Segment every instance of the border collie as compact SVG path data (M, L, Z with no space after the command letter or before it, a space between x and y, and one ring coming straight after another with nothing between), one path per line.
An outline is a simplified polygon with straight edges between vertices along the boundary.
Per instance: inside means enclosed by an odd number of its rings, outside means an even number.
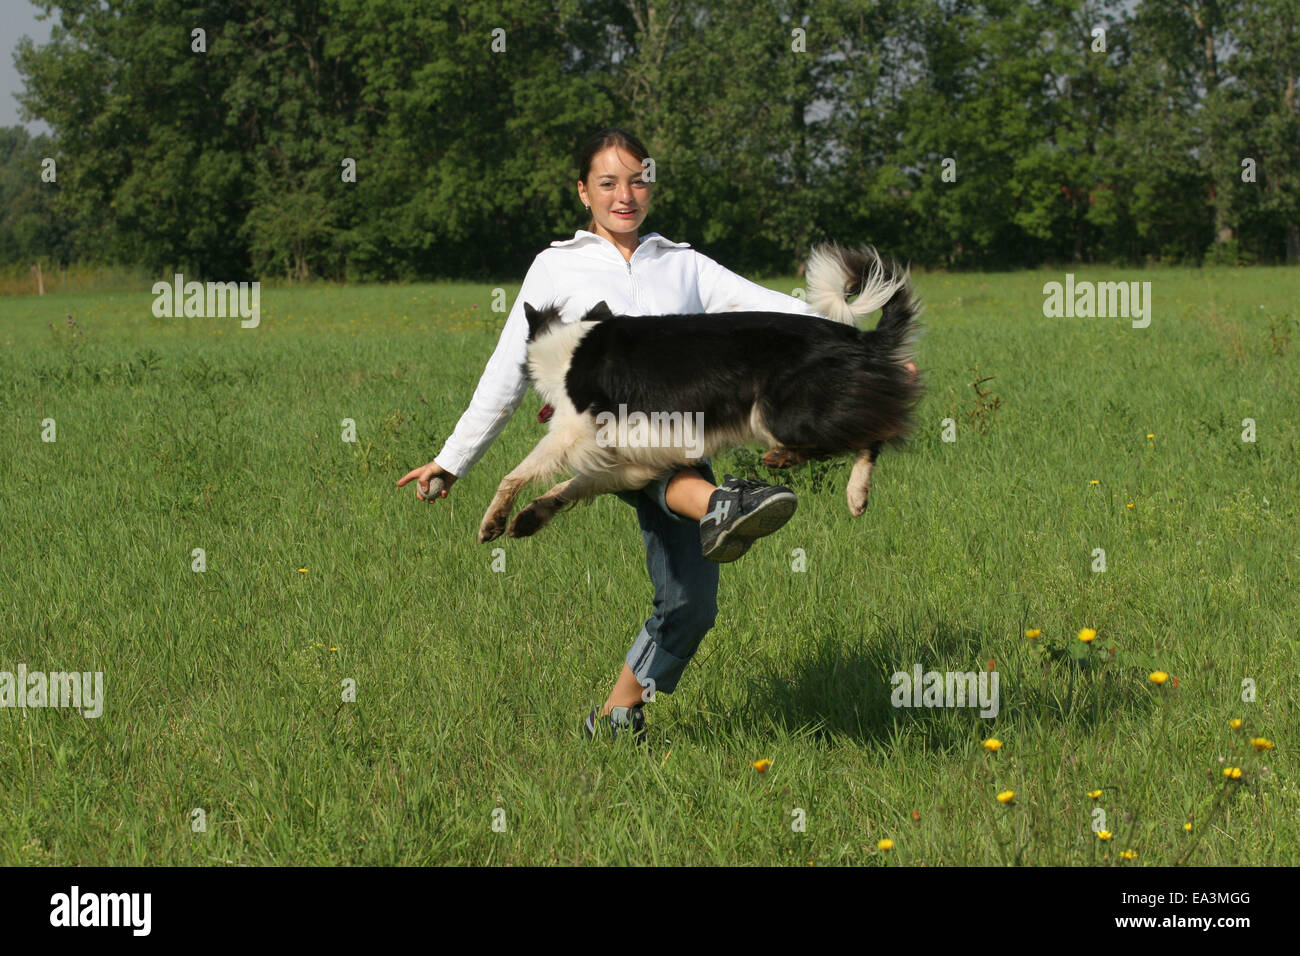
M479 542L490 542L505 532L515 498L528 483L572 471L575 475L529 503L508 527L511 538L533 535L564 506L605 493L641 488L654 479L730 447L760 441L769 448L763 462L775 468L835 456L854 456L847 492L849 511L856 517L865 511L872 468L883 442L907 436L921 389L912 360L920 309L905 271L883 261L871 247L853 250L833 245L814 249L806 265L808 303L820 316L767 312L733 312L617 318L602 301L577 322L563 323L558 305L524 307L529 326L527 368L532 386L554 410L546 437L501 482L480 526ZM883 311L875 330L858 329L855 322L879 309ZM618 418L617 440L609 425Z

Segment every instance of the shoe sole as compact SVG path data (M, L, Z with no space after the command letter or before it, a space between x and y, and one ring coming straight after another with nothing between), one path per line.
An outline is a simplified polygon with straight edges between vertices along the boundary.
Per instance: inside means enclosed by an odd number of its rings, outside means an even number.
M793 493L771 496L756 509L721 534L710 551L703 554L706 559L716 563L730 563L745 554L757 539L770 534L782 527L795 513L798 503L797 498Z

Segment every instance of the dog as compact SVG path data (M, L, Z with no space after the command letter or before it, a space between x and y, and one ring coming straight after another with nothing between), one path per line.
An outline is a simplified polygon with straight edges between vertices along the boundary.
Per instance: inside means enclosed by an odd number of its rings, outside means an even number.
M567 472L576 473L531 502L509 525L510 537L532 536L565 506L606 493L638 489L657 478L730 447L759 441L768 447L763 463L779 468L810 460L849 455L854 459L847 487L848 508L855 518L865 512L872 470L884 442L907 437L922 389L913 360L920 309L907 273L869 247L854 250L832 245L813 249L806 267L808 304L825 317L771 312L734 312L636 317L616 317L602 301L577 322L563 323L558 305L536 308L525 302L528 325L527 372L532 385L553 412L547 434L524 460L503 478L480 526L479 541L486 544L505 532L514 501L526 484ZM880 308L882 315L874 330L860 330L855 323ZM620 420L615 441L611 424Z

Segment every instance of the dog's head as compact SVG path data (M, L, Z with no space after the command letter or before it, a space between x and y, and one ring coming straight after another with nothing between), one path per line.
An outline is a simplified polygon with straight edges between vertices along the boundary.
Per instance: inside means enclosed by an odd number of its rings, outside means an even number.
M529 331L527 341L531 343L549 331L553 326L562 323L560 305L553 303L541 309L534 308L530 303L524 303L524 309Z
M562 322L560 304L553 303L540 310L525 302L524 308L529 330L527 342L531 343L546 334ZM580 321L587 322L596 322L615 317L606 302L602 300L590 308Z
M606 301L602 300L589 309L581 321L586 322L596 322L614 318L614 316Z

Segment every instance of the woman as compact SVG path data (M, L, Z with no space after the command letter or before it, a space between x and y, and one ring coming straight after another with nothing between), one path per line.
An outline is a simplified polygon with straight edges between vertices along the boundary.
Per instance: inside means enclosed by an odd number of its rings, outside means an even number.
M617 315L652 315L753 310L815 314L802 300L768 290L726 270L710 258L654 233L639 238L638 231L649 212L652 188L644 174L648 151L634 135L620 128L605 128L590 139L581 153L578 196L592 214L587 227L535 257L469 407L434 461L405 475L398 488L414 479L423 493L434 476L445 482L441 496L478 461L515 411L529 385L524 367L527 327L523 306L562 302L564 321L575 321L603 299ZM620 497L636 507L646 549L647 566L655 591L653 615L645 623L626 656L624 666L599 715L594 708L585 720L584 733L595 736L598 723L607 722L613 736L627 729L640 741L644 733L643 704L658 692L671 693L717 613L718 564L738 559L758 537L778 529L795 511L796 497L790 489L728 476L718 487L707 459Z

